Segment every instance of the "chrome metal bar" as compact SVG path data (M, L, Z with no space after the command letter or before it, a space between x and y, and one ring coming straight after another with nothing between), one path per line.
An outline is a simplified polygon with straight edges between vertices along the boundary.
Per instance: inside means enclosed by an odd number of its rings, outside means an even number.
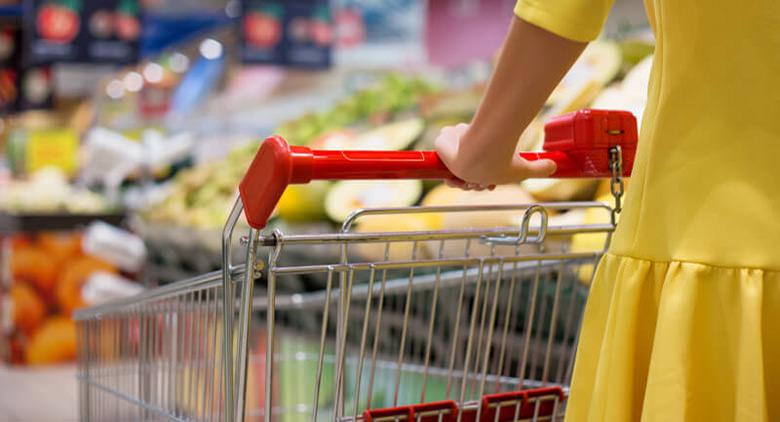
M389 241L394 242L428 241L466 239L479 239L484 237L511 236L517 236L521 233L517 227L500 227L491 229L430 230L387 233L351 233L303 234L285 235L284 243L288 245L337 244L377 243ZM557 236L565 236L584 233L610 233L614 231L615 226L608 224L587 224L589 225L547 226L546 237ZM259 243L263 246L274 247L279 241L275 236L260 236ZM530 227L526 235L539 235L539 227Z
M473 345L474 333L477 316L477 312L479 308L480 291L482 282L484 266L484 262L479 262L479 271L475 287L475 291L473 301L474 305L472 308L469 326L469 330L464 361L463 371L464 375L461 383L460 398L459 402L461 403L465 402L466 394L466 388L468 379L470 358ZM461 420L462 413L459 413L458 418L458 422L462 421Z
M434 333L434 329L436 322L437 309L441 276L441 268L437 268L436 275L434 279L434 289L431 304L430 318L425 348L424 367L423 377L421 382L422 388L420 399L420 403L425 403L425 399L428 376L428 368L430 361L431 346ZM441 248L440 250L440 256L441 254Z
M223 271L219 270L188 279L180 281L152 289L148 289L134 296L126 298L113 300L106 303L75 311L73 316L75 321L86 320L90 318L98 318L104 315L113 315L118 311L129 307L131 308L169 298L173 298L191 291L199 289L205 289L221 285L223 281ZM243 276L245 265L241 264L235 266L231 273L231 278L237 278Z
M553 301L549 331L546 348L541 379L542 383L546 383L548 380L550 360L550 356L552 351L553 342L556 334L558 310L561 291L561 286L563 283L564 268L562 264L557 276Z
M451 391L453 379L453 374L460 333L461 312L462 312L467 276L467 271L468 267L464 266L463 269L463 274L460 285L459 295L455 317L455 326L453 338L451 346L447 377L446 398L449 399L451 395Z
M569 253L544 253L515 256L486 257L476 258L421 259L408 261L392 261L376 263L366 262L343 264L315 265L291 267L280 267L274 268L275 274L280 275L311 274L324 273L330 268L338 272L344 272L352 270L361 271L369 270L372 266L378 269L401 269L424 268L434 268L438 266L448 266L452 267L462 265L475 266L482 263L490 265L502 260L508 263L534 261L587 260L592 261L601 255L597 253L585 252Z
M374 338L371 361L372 361L372 365L368 383L367 400L366 408L371 410L371 402L373 395L373 390L375 375L377 360L377 355L380 336L379 335L381 326L385 295L387 280L387 270L383 270L382 275L382 279L380 284L379 301L377 308L377 314L375 323ZM386 261L389 257L389 244L385 244L384 257Z
M238 378L236 389L235 403L230 405L236 407L235 415L236 421L244 421L246 385L246 373L248 358L249 328L252 311L252 302L254 283L257 239L259 232L253 229L249 229L248 240L246 255L246 268L242 288L239 311L239 320L237 348L236 352L238 365L236 367Z
M331 299L331 295L333 276L333 272L329 272L326 286L325 303L322 320L322 324L320 340L320 344L317 364L315 385L314 400L312 407L312 422L316 422L318 413L322 380L323 361L325 352L326 339Z
M527 309L525 330L520 362L518 370L518 387L522 389L525 378L528 353L530 348L531 334L533 327L534 318L536 306L536 300L538 292L540 272L540 268L538 268L534 278L532 288L529 297Z
M490 320L487 327L488 328L487 339L484 344L486 349L483 357L482 370L482 374L480 379L480 383L477 396L482 397L484 394L486 378L488 373L489 359L491 355L491 349L493 342L493 335L498 303L500 295L501 286L503 275L503 265L500 263L498 270L497 278L495 283L494 294L490 314Z
M511 318L513 306L514 292L517 279L517 266L515 262L511 272L511 277L509 286L509 290L507 294L507 301L501 338L498 359L496 359L496 369L494 373L500 375L503 373L504 360L506 352L509 323ZM495 386L495 392L499 392L500 386L497 382Z
M402 330L397 360L398 368L395 375L395 383L393 401L393 407L397 406L401 375L400 368L400 364L402 360L406 343L406 338L408 326L410 309L412 300L412 289L414 277L414 269L410 267L406 293L406 298L404 306L404 312ZM418 246L415 241L412 248L412 261L415 261Z
M367 297L365 308L361 337L358 362L356 370L357 370L354 393L354 400L353 417L357 419L358 413L362 376L369 322L371 310L373 294ZM375 269L372 268L370 272L368 290L373 291L374 280L375 276Z
M326 294L321 291L304 293L297 293L276 298L276 309L298 309L315 308L324 305ZM478 270L474 269L469 270L468 264L478 261L472 258L467 260L462 260L460 266L455 265L451 267L460 267L464 269L442 272L440 276L441 288L450 287L454 284L459 284L461 277L466 277L466 281L477 278ZM504 258L506 264L513 264L513 271L519 272L537 270L551 271L559 265L560 260L553 260L541 262L521 262ZM416 275L414 279L414 288L420 290L434 289L436 281L436 274L428 274L424 275ZM356 285L353 290L352 296L354 300L365 300L369 294L381 296L381 286L374 285L373 291L369 291L366 285ZM405 292L408 281L407 277L390 280L386 280L387 293ZM254 311L262 311L267 309L266 296L254 297L253 307ZM330 265L334 272L341 271L343 267L336 265ZM383 270L383 274L387 275L387 268L379 268L379 263L372 268ZM333 295L341 294L338 289L334 289ZM580 259L584 262L592 262L592 259ZM373 267L369 264L367 268Z
M269 265L267 288L267 301L266 330L267 341L265 363L265 406L270 407L273 402L273 389L269 387L273 385L274 364L273 361L275 337L275 320L276 280L277 276L275 271L272 270L275 266L281 252L281 245L277 245L270 253L268 261ZM272 412L265 412L265 422L271 422Z
M223 318L223 360L224 370L223 374L225 419L229 422L236 421L236 410L233 405L235 401L235 388L234 381L235 371L233 347L233 324L235 304L235 296L232 275L231 243L234 229L243 210L243 205L240 198L236 198L234 204L223 230L222 239L222 276L224 313ZM251 268L247 268L245 272L251 272Z
M344 379L344 372L346 356L346 346L348 330L348 318L351 301L351 292L354 279L354 271L350 271L347 275L345 282L341 282L341 290L343 294L344 305L340 304L339 309L342 313L343 321L341 336L337 335L336 344L336 353L335 396L333 414L337 417L341 417L343 413L344 401L344 393L343 389Z

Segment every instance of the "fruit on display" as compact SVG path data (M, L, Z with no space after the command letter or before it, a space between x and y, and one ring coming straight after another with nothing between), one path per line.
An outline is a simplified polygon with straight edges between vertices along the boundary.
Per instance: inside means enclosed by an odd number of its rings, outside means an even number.
M80 28L80 20L79 11L81 8L81 4L80 0L58 0L47 2L38 9L36 20L36 30L41 37L50 42L63 44L68 43L74 40L78 33Z
M3 307L7 307L8 311L11 316L11 323L13 327L17 328L26 335L31 335L46 317L46 305L33 288L26 284L22 283L15 283L10 289Z
M630 111L636 116L637 120L641 122L647 98L648 86L653 59L652 55L645 58L635 66L627 72L623 80L607 88L596 98L592 104L593 108L614 109L620 109Z
M558 201L569 201L588 200L593 198L599 183L598 179L528 179L521 184L536 200L549 202Z
M325 201L325 210L328 217L339 223L344 221L353 211L364 208L391 207L403 207L415 204L421 196L423 188L422 182L418 180L398 180L376 181L351 180L336 182L327 194Z
M499 185L492 191L466 191L441 184L429 192L422 201L422 206L514 205L531 204L535 202L534 198L524 189L519 185ZM445 212L435 215L435 224L441 229L453 230L507 228L515 228L519 226L524 210L496 211ZM466 240L447 242L442 253L446 257L459 257L464 255L466 247ZM481 243L477 239L469 242L470 255L490 254L490 246ZM438 256L438 242L430 242L424 245L429 256Z
M412 118L383 125L372 130L362 133L355 137L353 149L380 150L403 150L409 148L419 139L425 128L425 124L423 120L419 118Z
M309 146L314 149L347 150L403 150L411 147L421 136L425 128L425 122L419 118L412 118L382 125L374 129L359 133L352 130L341 129L327 133L314 140Z
M111 211L111 206L105 198L100 195L85 189L77 188L69 184L67 178L63 172L55 168L47 167L32 174L28 180L16 180L8 182L0 182L0 210L28 213L42 213L65 212L76 214L102 213Z
M435 87L423 79L396 74L390 74L381 79L375 84L367 88L359 90L340 101L327 110L315 113L306 114L299 118L281 125L276 132L293 145L308 145L316 138L332 131L342 129L369 120L380 123L388 121L392 115L397 114L414 109L423 97L436 91Z
M90 276L98 272L117 273L118 271L114 266L104 261L97 258L85 255L65 263L59 277L56 287L56 298L59 308L63 314L70 315L74 311L87 305L82 295L82 287Z
M57 265L61 265L72 258L81 254L81 237L79 234L69 233L44 232L37 236L37 241L41 249L47 253L52 261Z
M100 286L94 286L92 295L84 288L89 283L96 284L98 274L104 273L119 277L119 270L113 265L103 260L87 254L81 247L82 235L77 232L44 232L36 234L17 235L10 238L8 253L8 269L9 281L7 293L0 291L0 322L3 334L11 347L13 354L11 362L21 364L41 364L59 362L71 359L73 355L71 342L67 341L69 325L62 323L60 319L67 321L75 310L105 299L107 292L105 282ZM133 283L124 290L137 291L141 288ZM119 294L112 297L124 297Z
M422 201L422 206L463 205L513 205L532 204L537 201L521 185L500 185L491 191L466 191L444 185L440 185L430 191ZM510 211L464 212L451 212L443 213L441 219L441 228L446 229L488 228L499 227L513 227L519 225L522 215L522 211Z
M205 163L178 173L173 179L171 192L165 200L145 211L142 216L152 222L172 223L178 226L211 229L219 228L224 225L235 198L238 184L243 177L259 145L255 140L232 150L224 160Z
M70 362L76 359L76 325L71 319L63 316L54 316L47 319L35 333L31 338L26 350L25 358L28 365L40 365Z
M308 146L313 149L334 150L350 148L354 144L354 140L356 136L356 131L349 129L336 129L320 136L313 140Z
M324 111L308 114L282 125L277 132L291 144L308 146L318 149L368 149L395 150L409 148L419 139L425 128L424 119L402 115L416 106L421 98L435 89L422 79L391 73L370 87L358 91ZM148 221L202 229L219 229L224 224L236 195L236 189L260 144L255 140L232 150L225 159L202 164L178 173L171 184L171 191L166 199L144 211L142 216ZM301 221L323 218L322 210L327 208L328 199L317 205L317 199L323 197L324 191L334 185L322 183L307 187L290 187L279 204L276 215L286 220ZM356 200L351 196L338 193L330 200L331 210L348 209L358 203L363 203L412 205L421 194L421 184L417 182L402 182L387 193L389 200ZM407 186L399 195L397 186ZM344 198L346 202L339 204L337 198Z
M465 191L443 185L430 192L423 201L423 205L433 206L438 205L512 205L533 204L536 200L520 185L501 185L490 191ZM441 228L446 229L461 229L507 227L516 227L521 222L522 210L514 210L512 211L462 212L452 212L444 213L441 219Z
M440 221L437 215L432 213L422 213L418 214L405 214L369 215L361 217L357 220L355 232L360 233L380 233L384 235L389 232L399 232L403 233L436 230ZM427 244L439 242L418 242L416 249L413 241L401 241L399 242L374 242L356 243L351 246L360 257L368 261L396 261L431 258L429 251L436 246Z
M325 181L314 181L308 184L294 185L289 185L278 202L275 212L277 216L289 222L308 222L321 220L326 216L324 206L325 202L325 198L332 183Z
M53 294L57 279L58 273L57 267L47 252L41 248L30 246L15 248L11 254L11 275L14 280L22 280L27 282L36 288L44 298L49 299Z
M620 42L619 45L624 66L630 69L635 66L647 57L653 54L655 47L652 41L645 39L635 37L625 39Z
M623 61L620 49L616 43L608 41L597 41L589 44L585 50L550 96L547 102L550 108L546 114L552 116L558 115L588 106L596 97L605 86L617 77L622 68Z

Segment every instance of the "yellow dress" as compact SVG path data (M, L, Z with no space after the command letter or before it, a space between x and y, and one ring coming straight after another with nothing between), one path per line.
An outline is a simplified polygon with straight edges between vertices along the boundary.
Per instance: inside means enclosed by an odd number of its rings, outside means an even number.
M780 421L780 0L645 0L645 6L658 41L637 160L621 220L610 250L597 269L584 318L567 415L567 421ZM519 0L515 12L520 18L565 37L581 41L591 40L599 33L612 2L608 0Z

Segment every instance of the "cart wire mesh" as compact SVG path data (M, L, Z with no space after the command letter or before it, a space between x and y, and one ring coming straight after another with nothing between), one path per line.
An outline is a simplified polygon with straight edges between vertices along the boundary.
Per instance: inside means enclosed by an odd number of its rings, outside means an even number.
M507 206L416 207L359 211L352 214L337 233L303 235L275 232L263 235L252 229L244 239L250 271L230 265L231 224L225 225L223 271L187 280L78 313L80 406L82 420L278 421L373 420L464 421L559 420L563 417L582 314L594 265L607 247L615 224L557 224L554 216L563 212L601 212L609 219L613 209L596 201ZM386 232L357 232L352 229L371 218L428 218L472 214L486 217L498 213L517 215L517 226ZM332 262L300 263L284 259L315 247L334 249ZM594 236L591 250L570 250L573 236ZM313 289L291 292L286 285L299 286L302 278ZM242 209L238 202L230 216L234 224Z

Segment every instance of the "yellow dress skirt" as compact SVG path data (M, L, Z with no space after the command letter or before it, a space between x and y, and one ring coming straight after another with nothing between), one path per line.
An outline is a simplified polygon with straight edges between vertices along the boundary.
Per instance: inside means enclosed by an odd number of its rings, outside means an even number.
M645 4L657 41L647 109L643 120L639 150L624 211L610 249L596 271L584 317L566 418L570 421L780 421L780 1L688 0L645 0ZM598 35L612 3L607 0L519 0L515 12L520 18L571 40L589 41Z

